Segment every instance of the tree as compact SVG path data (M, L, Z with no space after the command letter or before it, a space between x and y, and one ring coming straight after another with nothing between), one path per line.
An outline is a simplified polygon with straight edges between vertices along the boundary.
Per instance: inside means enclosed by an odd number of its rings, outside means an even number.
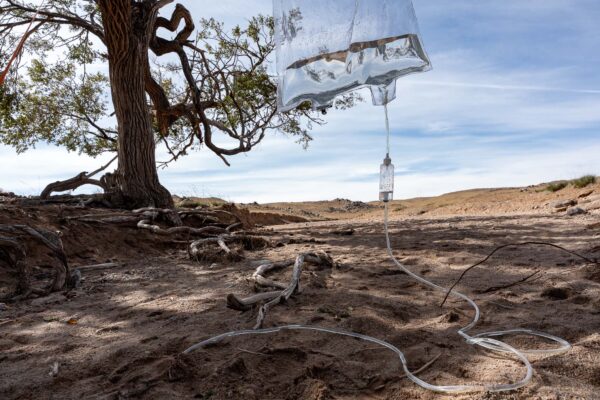
M196 29L190 12L178 3L169 19L159 16L159 11L175 0L47 0L42 8L17 0L0 0L0 67L5 66L28 25L33 21L20 61L12 67L6 83L0 87L0 141L22 152L43 141L93 156L106 152L117 152L118 166L116 172L106 174L98 181L91 181L88 175L80 173L81 183L93 183L103 187L110 202L118 206L131 208L151 206L165 208L173 207L172 195L159 183L155 151L157 143L163 143L171 157L158 164L163 166L200 147L207 148L229 165L227 157L246 152L261 142L269 130L276 129L297 137L306 145L311 139L308 133L313 123L323 123L307 104L287 113L277 113L275 79L268 72L269 56L274 48L273 19L263 16L253 17L245 28L235 27L230 33L215 19L202 19L194 41L190 40ZM335 105L343 108L352 105L356 97L346 96ZM159 28L172 32L176 36L169 40L158 35ZM108 64L108 76L97 68L103 64ZM112 102L106 97L109 86ZM117 126L106 126L115 120Z

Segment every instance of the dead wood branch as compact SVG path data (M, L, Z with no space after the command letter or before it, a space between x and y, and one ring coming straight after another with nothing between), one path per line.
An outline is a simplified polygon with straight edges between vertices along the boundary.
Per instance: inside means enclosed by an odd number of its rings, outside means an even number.
M258 312L256 323L253 329L260 329L263 325L267 313L270 308L284 301L287 301L292 294L297 291L300 291L300 277L302 270L302 266L306 256L302 254L297 257L293 268L291 280L287 288L281 291L278 296L261 306Z
M264 264L258 267L253 275L253 279L257 282L257 276L259 281L266 283L265 286L276 287L284 286L282 290L256 294L247 298L241 298L233 294L228 295L227 300L228 307L242 311L246 311L256 304L266 301L260 308L258 312L256 323L253 329L260 329L264 322L266 315L270 308L280 303L288 300L293 294L301 292L300 285L300 278L303 266L306 262L325 267L333 267L334 263L331 257L322 251L317 253L303 253L297 256L294 262L287 262ZM284 285L265 278L263 274L287 267L293 264L292 276L288 285Z
M529 280L531 278L537 275L542 271L538 270L531 274L517 281L508 284L497 286L490 287L484 290L478 291L479 294L489 293L500 290L512 287L525 282Z
M440 353L432 359L417 370L410 372L414 375L417 375L421 373L431 366L441 357L442 353ZM404 374L403 377L406 377L406 374Z
M117 155L105 165L90 173L82 172L72 178L62 181L58 181L48 184L40 195L41 200L46 200L53 192L62 192L76 189L86 184L98 186L105 191L108 189L102 180L90 179L107 168L117 159Z
M555 248L585 261L591 264L595 264L596 266L600 266L600 262L594 259L589 258L580 254L555 244L546 242L525 242L521 243L513 243L502 245L497 247L486 257L482 260L472 265L463 271L459 277L448 290L440 306L443 307L452 291L469 271L486 262L495 254L501 250L510 247L535 246L543 246Z
M288 262L274 263L264 264L259 266L256 270L252 276L252 278L257 285L276 288L281 290L286 289L287 285L264 277L265 274L271 272L279 270L290 266L294 264L294 261L286 261Z
M227 297L227 307L235 310L242 311L247 311L251 309L255 304L265 301L269 301L276 297L280 295L281 291L274 291L270 292L266 292L260 293L250 296L246 298L242 298L234 294L229 294Z

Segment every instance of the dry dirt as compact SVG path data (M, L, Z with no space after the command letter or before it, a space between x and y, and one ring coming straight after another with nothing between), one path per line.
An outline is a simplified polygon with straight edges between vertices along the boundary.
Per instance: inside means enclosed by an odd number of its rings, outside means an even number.
M563 189L556 192L547 191L548 184L542 184L521 188L476 189L450 193L435 197L427 197L392 201L390 208L393 216L401 217L432 216L436 217L462 215L498 216L530 214L542 215L554 213L553 203L563 200L576 200L582 203L590 200L596 207L600 208L600 182L578 189L570 185ZM380 202L355 202L345 199L337 199L330 201L288 203L256 204L244 204L247 208L254 212L287 214L313 221L332 219L336 220L345 219L372 218L379 220L382 212L382 206Z
M265 326L298 323L341 328L385 339L404 351L413 371L440 355L419 377L435 384L515 381L525 372L520 364L466 344L455 332L471 320L471 310L466 304L453 300L440 309L441 295L423 287L398 271L386 256L380 209L376 204L365 210L330 211L349 203L340 201L319 206L273 205L250 207L270 214L287 207L298 218L302 212L318 214L310 219L343 218L338 220L281 225L259 228L277 247L246 253L245 261L225 264L198 263L187 258L185 237L170 240L131 228L64 222L66 216L88 211L66 206L21 207L9 202L0 204L0 223L23 223L61 230L71 267L113 261L121 265L108 270L84 271L80 289L0 307L0 399L321 399L600 399L600 268L554 249L535 247L509 248L466 276L458 288L478 302L484 317L475 332L521 327L534 328L565 338L574 345L568 353L551 357L533 356L534 378L528 386L512 393L442 396L424 390L402 377L399 361L389 351L356 340L323 334L288 332L267 336L235 338L185 357L179 354L196 342L227 331L252 328L256 311L242 313L225 308L228 293L247 295L255 292L249 279L260 260L283 261L303 252L320 250L328 252L339 264L333 269L308 268L302 275L303 291L268 313ZM486 256L496 246L512 242L550 241L596 259L600 258L600 219L597 213L573 217L554 214L547 204L556 199L577 196L582 190L554 194L508 188L513 197L501 191L455 195L454 203L439 198L396 203L391 225L392 242L396 256L414 271L444 286L451 284L463 269ZM548 343L522 338L506 339L517 346L542 347ZM539 270L536 276L510 288L484 293L485 289L518 281ZM11 277L6 270L0 276L5 293ZM278 280L288 280L290 270L275 275ZM339 235L340 231L353 231L353 235ZM264 226L277 221L264 219ZM432 202L429 211L419 212ZM33 253L37 261L44 255ZM35 279L45 279L41 271Z

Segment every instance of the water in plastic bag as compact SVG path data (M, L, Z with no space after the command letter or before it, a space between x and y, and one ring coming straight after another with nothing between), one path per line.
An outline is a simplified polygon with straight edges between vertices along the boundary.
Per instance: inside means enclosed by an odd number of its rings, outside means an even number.
M365 86L370 86L374 105L384 105L395 98L395 80L410 73L430 70L430 61L423 47L413 6L412 0L274 0L275 36L277 48L277 68L279 77L278 92L278 107L280 111L288 111L309 100L315 110L331 105L336 96Z

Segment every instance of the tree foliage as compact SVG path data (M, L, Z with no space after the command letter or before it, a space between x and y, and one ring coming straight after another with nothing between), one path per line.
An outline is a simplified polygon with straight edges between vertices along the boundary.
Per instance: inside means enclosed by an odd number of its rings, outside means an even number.
M197 30L187 9L178 4L169 18L155 17L150 50L154 53L147 74L148 112L152 114L154 137L167 148L170 157L163 161L163 166L196 149L207 148L227 162L226 157L249 151L264 139L269 131L278 130L296 138L305 145L311 140L309 132L313 125L324 123L308 104L286 113L278 113L276 105L276 84L271 65L274 46L272 17L255 16L244 26L236 26L230 29L213 19L201 19ZM35 19L23 52L11 70L8 81L0 90L0 142L13 146L19 153L33 147L39 142L51 143L92 156L117 150L118 129L110 97L110 83L106 66L109 61L105 43L103 17L97 0L48 0ZM37 5L25 1L0 0L0 68L3 69L27 26L36 14ZM161 8L172 1L131 1L133 12L147 12ZM350 95L340 100L336 106L351 107L359 97ZM158 35L166 30L174 33L175 39L165 39Z

